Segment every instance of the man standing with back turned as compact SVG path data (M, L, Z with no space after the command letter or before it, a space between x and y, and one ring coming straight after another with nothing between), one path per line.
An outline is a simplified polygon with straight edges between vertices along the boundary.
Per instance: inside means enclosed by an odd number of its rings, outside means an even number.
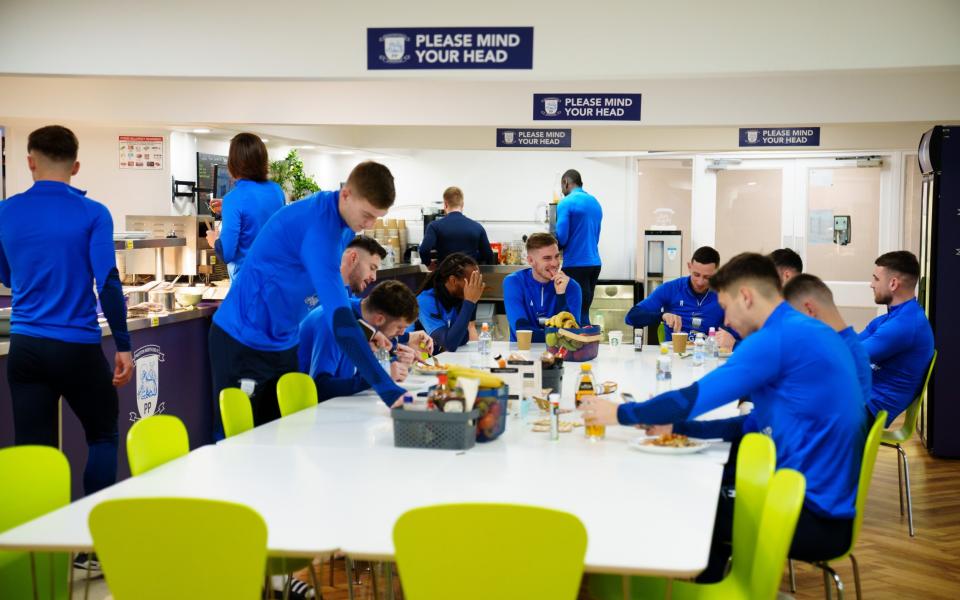
M582 178L578 171L571 169L565 172L561 179L561 189L564 196L557 208L556 236L563 254L563 271L580 286L582 297L579 321L581 325L589 323L589 311L601 270L601 261L598 247L603 215L601 206L597 199L583 190Z

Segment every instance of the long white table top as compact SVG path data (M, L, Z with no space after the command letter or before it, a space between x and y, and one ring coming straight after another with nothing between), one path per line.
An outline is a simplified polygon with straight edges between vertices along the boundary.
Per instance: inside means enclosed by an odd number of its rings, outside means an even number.
M499 439L464 452L394 448L389 410L373 395L334 399L209 447L204 447L143 475L133 478L0 535L0 549L88 550L92 547L86 519L92 506L105 499L144 496L184 496L220 499L247 504L262 514L268 524L271 553L305 557L339 550L360 559L389 559L393 556L392 525L409 508L445 502L503 502L539 505L572 512L582 520L588 532L587 571L685 576L695 575L706 566L723 463L727 460L728 446L723 443L696 455L666 456L645 454L628 447L627 442L643 433L632 428L610 427L603 442L586 441L581 427L553 442L547 434L530 432L529 422L509 418L506 433ZM654 388L654 353L604 347L594 366L599 379L619 381L622 390L644 399ZM706 372L675 359L674 386L687 385ZM474 359L463 351L441 357L448 362L466 362ZM580 367L569 363L568 378ZM530 418L540 418L534 408Z

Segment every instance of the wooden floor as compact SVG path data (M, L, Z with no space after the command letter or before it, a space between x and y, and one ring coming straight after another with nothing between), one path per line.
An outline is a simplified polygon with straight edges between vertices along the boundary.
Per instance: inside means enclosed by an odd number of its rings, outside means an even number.
M864 599L907 599L960 600L960 461L933 459L916 440L905 446L910 460L916 536L909 538L906 519L899 514L896 450L881 446L863 527L855 554L859 560ZM820 570L800 563L797 567L798 590L793 596L798 599L825 598ZM319 574L325 600L346 600L348 596L344 567L341 559L334 564L334 586L329 586L329 571L326 563ZM846 598L854 598L854 581L849 560L835 567L846 585ZM373 598L370 571L361 567L361 585L355 587L356 599ZM785 575L781 591L790 593ZM587 600L591 597L583 590L580 600ZM382 578L378 582L381 590L385 590ZM90 598L103 597L94 592Z

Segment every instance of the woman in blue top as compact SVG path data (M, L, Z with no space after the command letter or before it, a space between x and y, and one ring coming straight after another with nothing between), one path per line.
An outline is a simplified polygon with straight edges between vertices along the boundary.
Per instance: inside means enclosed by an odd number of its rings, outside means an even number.
M215 230L207 230L207 241L223 261L227 263L231 279L236 277L247 254L261 228L274 213L284 206L285 199L283 190L277 183L268 180L268 159L267 150L263 142L257 135L249 133L239 133L231 140L227 167L231 177L237 180L235 188L226 195L222 202L222 225L219 233ZM211 208L216 208L212 201Z
M454 253L447 256L429 276L424 283L417 297L419 308L419 326L433 338L436 353L444 350L453 351L470 340L476 340L478 336L473 321L476 304L480 298L484 289L484 285L477 261L464 253Z

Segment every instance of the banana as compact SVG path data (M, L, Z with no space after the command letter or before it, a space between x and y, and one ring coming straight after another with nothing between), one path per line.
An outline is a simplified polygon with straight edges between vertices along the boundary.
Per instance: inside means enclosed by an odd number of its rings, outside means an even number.
M503 380L485 371L452 365L448 367L448 374L454 377L464 377L477 379L480 383L480 387L485 388L496 388L503 385Z

